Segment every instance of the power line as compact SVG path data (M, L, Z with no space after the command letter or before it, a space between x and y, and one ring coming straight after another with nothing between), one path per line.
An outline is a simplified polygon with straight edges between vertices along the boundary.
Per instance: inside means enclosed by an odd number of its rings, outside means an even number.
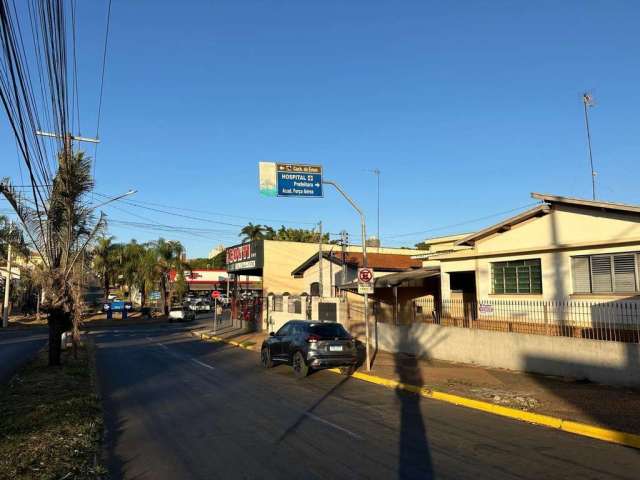
M217 215L234 218L241 218L256 221L260 219L252 217L247 217L232 215L220 214L176 207L167 206L159 204L154 204L150 202L143 202L148 204L144 205L139 201L124 200L120 202L137 208L187 219L241 228L245 226L244 225L216 220L209 218L198 217L191 215L187 215L170 211L166 209L166 208L170 209L199 212L208 215ZM294 222L273 219L269 220L263 219L260 221L271 221L279 223L288 223L293 224ZM146 205L162 205L165 209L161 209L153 207ZM95 194L102 197L107 197L107 195L96 192ZM306 225L308 222L299 222L300 225Z
M307 225L316 225L318 222L304 222L288 220L257 217L245 216L215 212L211 212L202 210L173 206L151 202L147 202L139 200L135 200L138 204L154 206L176 210L183 211L206 214L207 215L249 220L254 221L271 222L284 224Z
M101 75L98 108L96 130L95 138L99 138L99 133L101 117L101 112L103 99L104 83L105 75L109 33L110 29L110 22L112 1L109 0L107 14L105 35L103 53ZM98 144L95 144L93 164L93 173L94 179L96 169Z
M453 224L427 229L425 230L407 233L391 235L386 235L385 238L393 238L408 237L416 235L420 235L425 234L431 232L449 229L474 223L510 213L526 208L531 207L538 204L538 202L535 202L515 208L499 212L489 215Z

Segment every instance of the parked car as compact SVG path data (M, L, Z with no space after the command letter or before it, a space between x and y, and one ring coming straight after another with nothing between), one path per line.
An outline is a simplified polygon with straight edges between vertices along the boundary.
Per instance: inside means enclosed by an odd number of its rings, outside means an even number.
M196 316L194 312L189 309L189 308L182 305L178 305L180 306L175 306L170 309L169 316L169 322L180 321L194 321Z
M357 347L355 341L340 323L312 321L294 320L286 323L276 332L271 332L269 337L263 342L261 350L261 363L264 368L271 368L277 363L286 363L292 365L296 378L304 378L313 370L326 368L339 367L343 374L351 374L355 370L358 359Z

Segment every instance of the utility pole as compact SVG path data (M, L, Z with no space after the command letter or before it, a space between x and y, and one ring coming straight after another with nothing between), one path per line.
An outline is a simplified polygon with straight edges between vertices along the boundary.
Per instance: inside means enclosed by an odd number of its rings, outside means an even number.
M323 261L322 246L322 221L318 221L319 230L318 253L318 257L319 279L319 297L322 298L323 296L323 264L322 259Z
M97 138L91 138L73 135L74 134L66 133L63 135L55 133L47 132L36 130L36 135L46 137L54 138L58 139L62 139L64 143L63 148L63 153L66 158L70 157L72 153L73 141L93 143L100 143L100 140Z
M346 261L346 248L349 241L348 237L348 233L345 229L340 232L341 240L341 257L342 261L341 278L341 285L346 284L346 267L345 269Z
M68 133L64 135L36 130L36 135L53 138L61 139L65 139L65 149L68 149L72 141L86 142L93 143L100 143L100 139L96 138L91 138L73 135Z
M3 328L7 328L8 326L9 303L10 295L11 278L12 268L12 254L11 235L13 230L12 225L10 225L9 232L9 237L7 253L7 269L5 285L4 293L3 310L3 315L2 324Z
M596 201L596 185L595 183L596 173L594 170L594 166L592 152L590 129L588 112L588 108L595 105L593 97L589 92L585 92L582 97L583 103L586 129L588 144L588 149L590 165L591 172L592 192L592 199Z
M329 180L323 180L323 184L328 184L334 186L343 197L347 200L360 216L362 241L363 265L364 267L368 267L366 236L366 222L364 213L358 206L336 182ZM370 359L370 340L368 310L368 294L364 293L364 304L363 308L365 328L366 344L366 368L369 372L371 368Z

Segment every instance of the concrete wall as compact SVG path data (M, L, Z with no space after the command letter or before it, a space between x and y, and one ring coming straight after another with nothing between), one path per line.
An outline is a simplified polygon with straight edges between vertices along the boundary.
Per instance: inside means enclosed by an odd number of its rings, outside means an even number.
M528 372L590 380L599 383L614 385L640 387L640 345L636 344L523 334L497 332L423 324L415 324L408 326L396 326L379 323L377 329L379 348L391 352L404 352L441 360Z

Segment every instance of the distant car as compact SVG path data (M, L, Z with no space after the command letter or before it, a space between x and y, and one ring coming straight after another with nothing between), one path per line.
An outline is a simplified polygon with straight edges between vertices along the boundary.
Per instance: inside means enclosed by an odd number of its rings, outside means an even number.
M169 316L169 322L180 321L191 321L195 320L195 312L191 311L188 307L182 306L175 306L170 309Z
M357 347L355 341L340 323L312 321L294 320L288 322L264 341L261 350L261 363L264 368L270 368L280 362L289 364L293 367L294 375L298 378L305 378L311 370L339 367L343 374L351 374L355 370L358 359Z
M207 302L203 301L197 301L189 304L189 309L195 312L199 312L210 311L211 307Z

